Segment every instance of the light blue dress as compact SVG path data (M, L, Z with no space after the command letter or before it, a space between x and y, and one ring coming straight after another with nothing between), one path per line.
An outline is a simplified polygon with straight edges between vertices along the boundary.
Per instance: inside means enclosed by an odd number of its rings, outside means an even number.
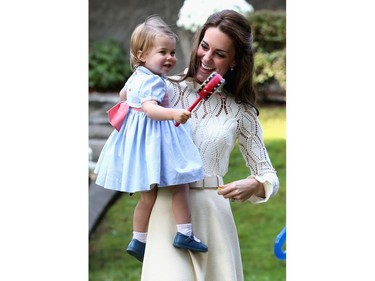
M156 100L161 106L169 107L166 91L166 85L163 78L153 73L144 67L139 66L125 84L125 89L127 93L127 102L130 107L126 117L119 131L115 130L111 133L100 154L95 170L97 175L96 184L114 190L131 193L149 190L155 186L162 187L193 182L203 179L204 176L201 157L198 150L192 140L190 126L186 123L176 127L173 120L160 121L149 118L141 109L142 102L149 100Z

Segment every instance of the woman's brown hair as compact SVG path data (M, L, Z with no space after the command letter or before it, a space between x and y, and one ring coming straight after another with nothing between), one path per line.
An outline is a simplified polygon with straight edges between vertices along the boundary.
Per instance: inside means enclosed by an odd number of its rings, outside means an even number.
M195 77L200 64L200 62L197 57L197 50L204 36L207 29L211 27L216 27L232 39L235 49L235 57L236 65L232 70L228 70L223 78L226 80L224 87L231 96L232 94L237 103L243 103L252 105L256 110L258 114L259 112L255 106L256 102L256 93L253 86L253 78L254 58L252 48L252 34L250 25L247 19L240 14L232 10L224 10L213 14L209 17L201 29L195 34L195 38L191 55L189 67L184 79L187 77Z

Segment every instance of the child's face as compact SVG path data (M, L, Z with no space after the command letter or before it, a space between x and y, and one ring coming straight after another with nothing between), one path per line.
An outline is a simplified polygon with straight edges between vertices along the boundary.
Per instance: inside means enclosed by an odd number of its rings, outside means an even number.
M157 36L154 41L154 45L148 52L144 54L142 61L144 62L144 66L155 74L159 75L163 75L167 74L171 70L172 70L175 65L177 60L175 56L176 46L176 40L167 36Z

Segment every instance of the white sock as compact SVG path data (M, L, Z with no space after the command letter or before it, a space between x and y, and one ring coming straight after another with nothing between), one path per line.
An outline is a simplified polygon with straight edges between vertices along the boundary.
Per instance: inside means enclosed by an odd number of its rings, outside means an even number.
M193 234L192 231L192 223L187 223L189 224L179 224L175 225L177 226L177 231L183 234L183 235L190 236ZM196 237L194 235L194 240L198 242L200 242L200 240Z
M146 243L147 237L147 232L134 232L133 230L133 239L135 239L143 243Z
M177 231L187 236L191 236L192 234L192 224L190 223L186 224L179 224L175 225L177 226Z

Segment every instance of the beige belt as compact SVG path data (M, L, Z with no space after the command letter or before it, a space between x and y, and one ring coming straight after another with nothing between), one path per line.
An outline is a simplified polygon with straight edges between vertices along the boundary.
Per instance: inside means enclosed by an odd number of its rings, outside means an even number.
M203 180L201 180L194 182L190 183L190 188L213 189L216 189L219 185L223 185L224 184L223 179L221 176L205 176Z

